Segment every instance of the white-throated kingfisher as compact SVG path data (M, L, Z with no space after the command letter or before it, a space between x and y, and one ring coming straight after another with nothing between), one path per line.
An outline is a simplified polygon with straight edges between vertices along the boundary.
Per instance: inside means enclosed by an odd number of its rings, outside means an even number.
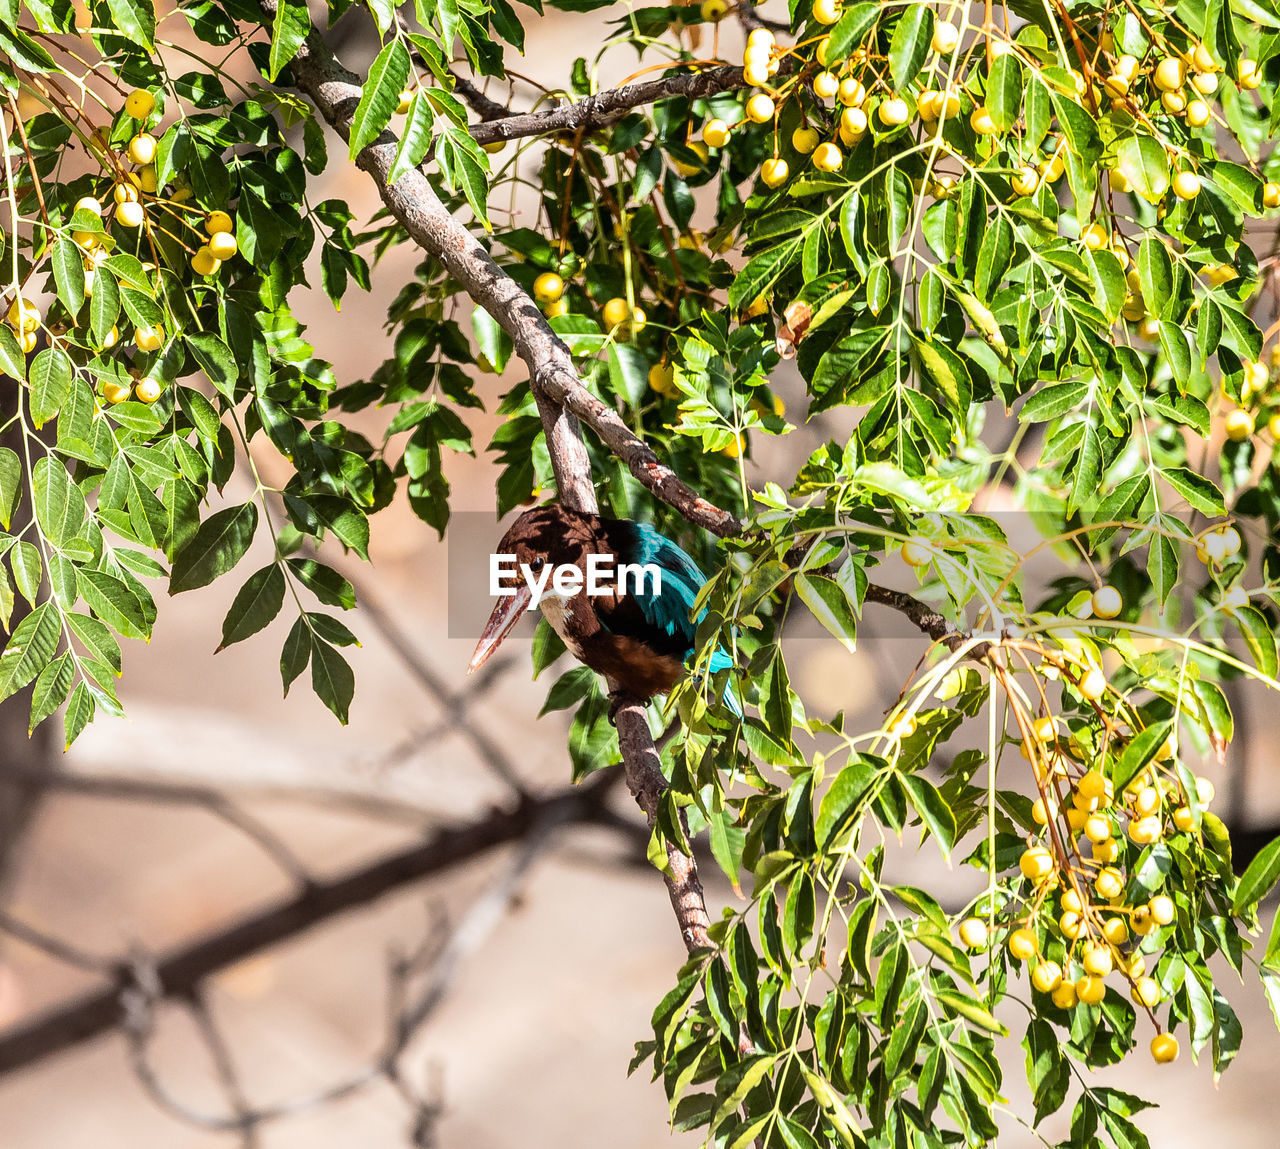
M531 580L541 589L537 605L570 652L582 663L615 682L621 690L644 699L669 691L686 671L685 662L695 651L695 631L705 611L691 618L694 602L706 578L687 553L648 524L573 511L558 504L547 504L524 512L503 536L495 554L515 556L515 570L504 569L502 585L511 592L498 600L482 633L468 670L480 668L535 601ZM656 568L658 578L630 577L620 586L615 576L622 565ZM712 673L735 665L727 652L717 648L708 664ZM742 710L730 686L725 692L725 703L739 716ZM559 593L553 583L554 571L565 571ZM587 593L595 571L596 593Z

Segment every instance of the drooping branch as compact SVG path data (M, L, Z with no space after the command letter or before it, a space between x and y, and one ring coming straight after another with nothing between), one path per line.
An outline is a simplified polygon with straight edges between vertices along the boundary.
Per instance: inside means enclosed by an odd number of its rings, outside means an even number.
M699 98L748 87L741 67L725 65L698 72L687 72L605 90L576 102L545 111L495 117L483 116L485 122L471 127L472 137L481 144L559 132L593 131L614 124L632 110L672 97Z
M875 603L892 609L903 615L924 634L954 651L968 642L971 636L955 626L944 616L926 603L905 592L870 583L867 589L864 601ZM992 644L984 641L973 645L968 654L969 658L980 661L989 653Z

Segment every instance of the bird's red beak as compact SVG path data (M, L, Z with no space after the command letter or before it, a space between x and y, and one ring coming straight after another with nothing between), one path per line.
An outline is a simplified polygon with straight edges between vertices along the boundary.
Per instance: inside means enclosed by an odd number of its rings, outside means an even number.
M501 597L490 615L468 667L468 674L477 670L486 662L517 623L530 605L532 593L527 583L522 583L513 595Z

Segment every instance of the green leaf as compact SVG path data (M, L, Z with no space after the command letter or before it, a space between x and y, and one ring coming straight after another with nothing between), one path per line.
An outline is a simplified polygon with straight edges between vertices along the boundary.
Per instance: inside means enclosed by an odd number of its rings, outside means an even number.
M0 371L19 381L26 380L26 358L18 343L13 331L6 324L0 324Z
M0 447L0 527L7 531L11 527L14 515L21 500L23 488L23 465L15 452L5 447Z
M933 30L934 18L932 9L924 4L911 4L904 9L891 37L888 60L894 91L903 91L919 72L928 53Z
M1075 408L1087 398L1090 392L1090 385L1081 379L1050 384L1035 391L1020 410L1019 418L1025 422L1046 422L1056 418Z
M151 0L107 0L113 23L131 40L149 52L154 52L155 15Z
M1150 724L1131 739L1117 761L1112 773L1112 782L1116 793L1122 792L1136 776L1152 762L1172 732L1173 724L1169 720Z
M131 638L145 639L149 637L151 626L142 603L132 589L123 580L105 572L84 568L77 568L77 578L80 595L101 620L121 635Z
M310 16L306 3L296 0L278 0L272 31L268 65L268 77L274 84L280 71L296 54L311 29Z
M217 336L209 332L199 332L185 338L186 345L214 387L228 399L234 401L234 389L239 376L239 367L229 347Z
M31 388L30 407L32 421L38 429L58 412L70 393L73 367L70 357L59 347L50 347L40 352L32 362L29 375Z
M44 572L39 550L35 545L25 540L19 540L9 552L9 559L13 574L14 582L18 590L30 605L35 606Z
M118 675L122 668L122 659L119 645L110 628L98 619L83 614L71 613L65 616L70 628L93 659L109 667Z
M314 639L311 664L313 690L320 699L335 715L344 726L348 723L349 708L354 694L354 675L349 665L336 648L323 641Z
M1233 913L1240 915L1265 897L1280 878L1280 837L1262 849L1252 860L1239 881L1232 903Z
M391 41L381 50L370 68L359 103L353 116L349 141L349 158L354 161L364 147L377 138L391 121L408 78L411 63L408 51L399 38Z
M966 1019L987 1032L1001 1036L1008 1036L1008 1029L977 1001L960 993L944 990L935 995L938 1001L950 1011Z
M435 117L430 102L422 91L415 91L402 131L396 155L387 180L393 185L400 177L420 164L430 148Z
M830 40L827 59L838 60L846 58L850 53L865 37L878 21L881 11L880 5L872 3L859 3L845 10L829 34Z
M851 652L856 649L857 618L842 588L833 580L825 576L801 572L795 576L795 588L801 599L822 625L842 643Z
M286 586L285 577L279 563L272 563L253 574L240 589L224 620L219 651L262 630L277 616L283 603Z
M1161 469L1160 474L1177 493L1181 495L1192 508L1210 516L1220 516L1226 514L1222 494L1210 479L1183 467Z
M77 314L84 302L85 290L85 274L82 254L78 246L68 238L62 237L53 245L50 255L58 296L72 316Z
M1259 670L1270 678L1275 678L1280 668L1277 658L1277 649L1275 636L1268 622L1259 610L1250 606L1246 606L1233 609L1233 616Z
M170 578L169 594L174 594L204 586L234 567L247 551L257 527L258 517L256 505L251 502L217 512L202 523L196 534L175 557Z
M975 281L975 291L979 298L988 303L1009 269L1014 252L1014 234L1011 224L1001 215L986 229L979 248ZM999 57L1002 61L1011 57Z
M334 569L314 560L293 558L288 560L288 566L298 580L314 594L324 604L350 610L356 606L356 595L352 584Z
M86 683L80 682L72 692L64 717L65 748L69 749L79 735L93 718L96 707L95 701Z
M912 774L901 778L923 823L937 840L945 856L949 856L955 842L957 826L954 814L939 790L921 776Z
M1169 304L1173 287L1173 263L1167 247L1158 236L1148 235L1143 240L1139 250L1138 265L1144 298L1149 312L1155 315L1162 315Z
M65 701L75 678L75 669L70 654L63 653L41 671L33 688L29 726L29 735Z
M104 267L98 267L95 276L93 293L90 300L90 329L99 347L106 342L119 317L121 304L119 290L115 277Z
M310 659L312 648L311 633L304 616L300 616L295 622L283 646L280 665L285 697L287 697L291 685L306 667Z
M35 516L41 531L53 546L60 548L78 535L88 513L83 493L72 481L63 463L46 454L36 462L33 471L33 487Z
M61 627L58 612L50 602L40 604L18 624L0 656L0 701L6 699L30 683L54 657L61 633Z
M857 812L862 798L868 790L876 775L875 769L862 758L855 758L838 773L821 800L814 828L817 844L822 849L828 849L847 827L852 816Z
M1128 180L1137 194L1150 203L1157 203L1163 198L1169 186L1169 161L1163 146L1152 135L1142 134L1128 137L1119 143L1117 151L1119 169Z
M1023 80L1021 64L1012 52L997 57L993 63L987 87L986 106L997 129L1003 133L1012 129L1020 117L1023 92ZM1007 221L1000 217L1000 221L1007 225Z

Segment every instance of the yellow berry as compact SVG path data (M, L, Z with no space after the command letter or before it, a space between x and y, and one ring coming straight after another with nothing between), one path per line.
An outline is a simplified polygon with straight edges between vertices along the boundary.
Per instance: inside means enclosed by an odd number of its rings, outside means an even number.
M700 9L700 14L703 20L712 23L717 23L724 19L728 12L728 5L725 0L703 0Z
M1075 984L1076 995L1079 1002L1086 1005L1098 1005L1104 1000L1106 991L1105 981L1101 977L1085 975L1078 979Z
M414 93L411 89L405 88L399 94L396 109L396 114L403 115L407 113L411 107Z
M1049 816L1043 799L1038 799L1033 803L1032 812L1032 817L1034 822L1039 825L1047 825L1049 820Z
M823 99L833 98L839 90L839 80L831 71L824 71L819 73L814 77L813 88L815 95Z
M1094 887L1099 896L1107 900L1120 896L1124 888L1124 881L1123 876L1117 869L1107 866L1098 873L1094 883Z
M723 147L728 143L730 136L728 125L723 119L715 118L706 122L702 131L702 140L707 146L717 148Z
M1061 905L1063 910L1079 914L1083 911L1083 901L1075 889L1067 889L1061 896Z
M234 256L238 249L238 243L234 234L227 232L219 232L209 237L207 246L214 257L220 260L225 260Z
M786 161L777 157L765 161L761 167L761 178L767 187L776 188L786 181L789 171Z
M1180 113L1186 109L1187 105L1187 100L1185 96L1180 92L1164 92L1160 98L1162 107L1167 111L1174 114Z
M1103 619L1112 619L1118 616L1123 608L1123 599L1116 587L1105 585L1096 589L1091 598L1091 604L1094 615Z
M946 21L935 21L931 45L934 52L941 54L950 54L958 44L960 37L959 31L954 24Z
M1185 806L1181 806L1174 810L1173 819L1175 827L1182 832L1190 832L1194 827L1194 819L1191 810Z
M150 194L155 194L158 189L158 182L156 170L153 164L148 164L143 166L137 174L141 191Z
M866 98L866 89L862 82L854 77L848 77L841 81L837 93L839 101L846 106L860 106Z
M819 23L825 25L835 24L839 19L842 13L841 6L838 0L815 0L812 10L813 18Z
M1113 945L1118 946L1125 944L1129 939L1129 931L1125 920L1120 917L1110 917L1103 922L1103 937Z
M1245 90L1255 90L1260 86L1263 77L1257 61L1243 56L1239 61L1237 67L1237 80L1239 87Z
M895 97L884 101L880 104L877 113L882 123L889 127L895 127L906 123L910 116L910 110L908 104L900 98Z
M859 107L847 107L842 110L839 123L841 136L851 143L860 138L866 131L868 127L868 119L865 111Z
M124 107L128 115L137 120L143 120L149 117L155 106L155 100L151 93L144 89L134 89L126 98Z
M548 271L540 274L536 277L533 286L534 298L541 303L550 303L556 301L563 295L565 288L565 283L562 277L556 273Z
M1211 113L1208 105L1199 99L1195 99L1186 104L1186 122L1193 127L1201 127L1208 123Z
M155 157L157 145L155 138L148 133L144 132L136 135L132 138L128 146L128 154L132 162L139 165L151 164Z
M1101 815L1093 815L1087 818L1084 827L1084 832L1089 841L1096 844L1108 840L1111 836L1111 826L1109 820Z
M128 202L136 202L138 198L137 188L133 182L123 182L116 185L113 189L113 198L118 205Z
M108 381L103 386L103 394L108 403L116 405L130 399L132 392L131 386Z
M1068 940L1077 940L1085 930L1085 922L1079 913L1068 911L1060 916L1058 923L1061 932Z
M144 221L145 213L141 204L135 201L128 201L117 204L114 215L117 223L124 227L135 228L141 226Z
M1280 183L1269 181L1264 184L1262 198L1265 207L1270 208L1280 207Z
M1061 968L1056 962L1046 960L1038 963L1032 972L1031 978L1033 986L1040 992L1053 993L1063 981Z
M158 351L164 340L164 328L162 324L157 324L153 326L135 328L134 342L139 349L145 352Z
M1163 92L1174 92L1181 89L1185 81L1185 64L1181 60L1174 57L1165 57L1155 68L1152 76L1153 82L1157 88Z
M1169 1034L1161 1034L1153 1038L1150 1047L1152 1057L1157 1064L1168 1064L1176 1060L1179 1054L1179 1045L1177 1039Z
M978 918L971 917L961 922L958 929L959 939L969 950L979 950L986 947L988 935L986 922Z
M216 210L209 213L206 217L204 227L207 235L212 236L221 232L232 232L233 222L231 216L224 211Z
M1158 816L1149 816L1136 819L1130 823L1128 832L1130 838L1135 844L1148 845L1157 841L1163 836L1163 826L1161 820Z
M1202 95L1210 95L1218 91L1219 81L1217 74L1213 72L1200 72L1192 76L1191 81L1192 87Z
M1081 961L1083 968L1089 973L1099 978L1103 978L1110 974L1114 967L1113 959L1109 948L1094 945L1085 949Z
M1107 687L1107 681L1105 675L1100 669L1095 667L1090 669L1082 678L1078 688L1080 694L1087 700L1095 702L1103 696Z
M1152 1008L1161 1001L1161 992L1158 983L1152 977L1138 977L1130 994L1136 1003Z
M74 204L74 211L86 210L97 216L101 217L103 209L101 204L95 197L83 197Z
M1204 44L1197 44L1190 55L1188 62L1198 70L1204 72L1209 72L1216 68L1216 62L1212 55Z
M1011 179L1011 185L1015 193L1020 196L1029 196L1034 194L1040 185L1039 175L1034 168L1024 165L1018 169Z
M1158 926L1166 926L1174 922L1176 910L1172 899L1166 895L1155 895L1148 903L1148 908L1152 921Z
M1203 807L1207 807L1213 801L1216 791L1211 781L1204 777L1198 775L1195 779L1195 786L1199 803Z
M821 171L834 172L841 168L843 161L843 156L839 149L832 143L823 143L815 149L812 160L814 167Z
M1041 847L1034 847L1025 851L1021 856L1019 862L1019 867L1024 877L1036 883L1041 882L1055 871L1056 867L1052 855L1048 849Z
M1195 173L1187 171L1183 171L1176 174L1173 178L1171 185L1175 194L1179 199L1186 200L1194 199L1199 193L1201 189L1201 181Z
M791 142L794 149L801 154L807 155L813 152L820 142L820 134L816 129L800 127L794 130L791 138Z
M650 388L660 394L666 394L674 392L674 369L670 364L659 363L653 365L648 372L648 383Z
M1012 933L1009 938L1008 945L1009 952L1015 959L1026 961L1038 951L1038 944L1034 933L1030 929L1020 928Z
M155 402L161 395L163 387L160 381L148 376L140 381L136 387L136 396L142 402L148 404Z
M543 312L548 319L559 317L569 312L569 304L568 300L562 297L543 306Z
M199 248L190 261L193 271L199 276L209 276L215 274L221 266L221 262L206 245Z
M754 123L766 123L774 117L775 111L775 104L772 98L763 93L757 93L747 101L745 112L746 117Z
M1145 906L1139 906L1134 909L1130 919L1131 930L1136 936L1144 937L1151 933L1155 927L1149 908Z
M1228 413L1224 422L1224 429L1228 438L1235 442L1241 442L1247 439L1254 433L1255 427L1254 416L1249 412L1239 409L1235 409Z
M1114 838L1109 838L1103 841L1092 843L1091 848L1091 855L1093 859L1103 864L1112 864L1119 858L1119 845Z
M1076 985L1069 981L1064 980L1052 991L1051 998L1054 1005L1061 1009L1071 1009L1077 1004Z
M985 105L978 105L970 116L970 124L974 132L980 135L990 135L995 133L996 127L992 119L990 112Z

